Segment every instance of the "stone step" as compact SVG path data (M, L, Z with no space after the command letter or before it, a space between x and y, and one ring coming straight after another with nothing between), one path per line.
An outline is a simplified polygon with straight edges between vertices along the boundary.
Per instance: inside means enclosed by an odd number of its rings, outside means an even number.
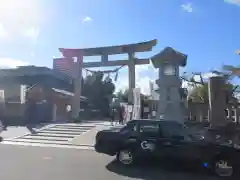
M62 129L60 128L69 129L91 129L95 127L96 126L81 126L77 127L69 126L54 126L49 128L57 128Z
M58 124L53 127L63 127L76 128L82 128L80 127L89 128L93 128L96 126L94 125L89 125L83 124L85 125L81 124L77 125L61 124Z
M64 134L54 133L39 133L35 134L32 134L31 137L35 136L38 137L43 137L41 136L46 137L64 137L69 138L73 138L77 135Z
M75 136L80 135L85 132L87 131L76 132L68 131L64 132L66 131L60 131L56 130L58 131L54 130L53 131L49 130L43 130L41 131L40 131L36 134L42 134L47 133L52 134L56 134L63 135L61 134L65 135L63 134L70 135L74 135Z
M67 132L65 131L72 132L84 132L91 129L87 128L89 129L76 129L62 128L57 128L53 127L51 128L46 129L44 130L57 131L63 131Z

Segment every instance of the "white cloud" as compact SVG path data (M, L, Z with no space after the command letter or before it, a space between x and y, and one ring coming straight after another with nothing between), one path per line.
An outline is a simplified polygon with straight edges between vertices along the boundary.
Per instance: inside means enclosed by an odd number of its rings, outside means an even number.
M31 57L35 57L35 52L33 50L30 54Z
M87 16L83 18L82 21L83 23L90 22L93 20L91 17Z
M28 65L30 64L24 61L19 60L10 58L1 58L0 56L0 68L17 68L15 67Z
M201 77L202 76L203 81L206 82L208 81L210 77L218 76L216 74L209 72L205 73L201 73L201 76L200 75L194 75L193 78L196 82L201 82ZM200 85L192 82L184 81L182 83L182 87L185 88L186 88L190 91L192 90L194 86L198 85Z
M7 31L5 29L1 23L0 26L0 38L6 38L8 35Z
M40 29L35 27L29 27L27 28L23 28L22 32L23 36L24 36L33 40L37 40L38 37L40 33Z
M150 94L149 82L152 81L156 82L155 81L157 78L157 69L154 68L152 64L147 64L149 65L137 65L135 71L135 76L136 82L135 80L136 87L141 89L141 93L148 95ZM116 87L116 91L123 90L125 90L129 88L128 79L128 69L127 67L123 69L122 72L119 72L119 78L117 82L115 83Z
M191 3L186 3L188 4L182 4L181 6L182 10L186 11L190 13L193 12L193 8Z
M1 4L0 9L0 37L4 36L5 38L7 34L8 40L15 40L24 37L29 39L32 40L36 40L39 35L40 31L39 27L42 27L43 23L47 20L46 18L47 13L45 9L45 13L42 8L42 3L38 1L28 0L10 0L4 1L4 3L0 0ZM49 17L48 15L48 19L50 19Z
M24 37L33 41L35 41L37 40L40 33L40 29L36 27L28 27L24 26L20 27L13 27L9 26L5 23L0 23L0 37L1 39L6 38L4 39L12 40L16 39L20 37Z
M205 73L201 73L201 75L200 77L200 75L195 75L194 77L195 81L200 82L201 80L201 76L202 76L203 80L205 81L209 79L211 77L217 76L216 75L216 74L209 72Z
M137 79L136 86L137 87L141 89L141 93L145 94L146 95L150 95L150 82L153 80L148 76L147 76Z
M240 0L224 0L224 2L231 4L237 5L240 6Z

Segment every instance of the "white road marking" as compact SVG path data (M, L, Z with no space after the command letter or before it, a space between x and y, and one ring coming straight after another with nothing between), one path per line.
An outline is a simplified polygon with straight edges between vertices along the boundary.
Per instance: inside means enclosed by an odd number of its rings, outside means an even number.
M85 122L87 123L82 123L76 124L78 123L57 124L47 125L47 126L40 129L35 133L33 134L29 134L29 133L24 135L9 139L4 139L4 141L0 144L18 145L27 146L48 147L64 148L83 149L94 150L94 147L87 145L82 144L80 145L73 145L71 141L75 138L84 134L88 132L92 129L102 125L102 123L101 123ZM87 141L86 144L88 144Z
M80 146L72 145L61 145L53 144L49 144L33 143L35 144L31 143L15 142L11 142L5 141L0 144L3 144L14 145L21 146L25 146L40 147L46 147L61 148L75 149L84 150L95 150L93 146L89 146L79 145Z

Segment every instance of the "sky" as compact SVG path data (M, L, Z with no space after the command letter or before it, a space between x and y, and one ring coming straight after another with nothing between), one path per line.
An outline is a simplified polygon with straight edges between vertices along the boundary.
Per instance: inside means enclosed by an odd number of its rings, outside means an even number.
M188 55L187 66L181 71L192 72L202 72L207 73L214 69L220 69L225 64L240 66L240 57L235 53L240 47L240 0L132 0L20 0L0 0L0 67L14 67L22 65L32 65L52 67L52 61L53 57L62 57L57 48L86 48L134 43L156 39L158 40L158 44L154 47L153 51L148 53L136 54L137 57L150 57L159 52L168 46ZM157 70L151 65L138 66L136 69L136 86L141 88L142 93L149 93L149 81L155 81L157 78ZM128 72L126 66L120 70L116 84L118 90L128 88ZM84 62L93 61L98 61L99 58L84 58ZM127 58L127 56L116 56L111 59ZM114 66L109 69L115 69Z

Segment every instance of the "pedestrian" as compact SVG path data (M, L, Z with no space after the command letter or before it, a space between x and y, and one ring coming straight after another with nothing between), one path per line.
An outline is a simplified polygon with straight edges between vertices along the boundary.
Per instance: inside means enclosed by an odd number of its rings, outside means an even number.
M66 107L67 121L70 122L71 121L71 117L72 109L71 105L68 104Z
M115 117L115 108L112 108L110 113L111 119L111 125L113 126L114 125Z
M120 106L119 111L119 124L123 124L124 116L124 107L122 106Z
M7 130L7 124L5 118L5 105L6 104L2 103L0 105L0 126L1 130L0 131Z

